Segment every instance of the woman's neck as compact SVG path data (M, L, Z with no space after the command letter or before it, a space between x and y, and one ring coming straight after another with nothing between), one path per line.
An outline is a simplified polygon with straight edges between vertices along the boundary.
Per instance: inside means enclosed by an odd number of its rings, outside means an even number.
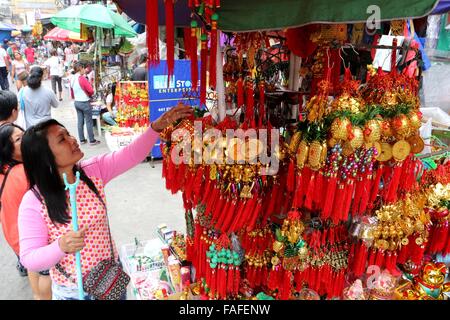
M73 167L69 167L65 168L60 168L58 169L60 177L62 178L64 173L67 175L67 180L69 184L71 184L75 183L76 179L73 169Z

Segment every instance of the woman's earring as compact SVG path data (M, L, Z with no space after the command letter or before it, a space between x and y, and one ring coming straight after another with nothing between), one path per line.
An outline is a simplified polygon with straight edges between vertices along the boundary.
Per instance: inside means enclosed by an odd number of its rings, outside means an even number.
M53 174L53 171L51 166L49 166L50 172L50 174Z

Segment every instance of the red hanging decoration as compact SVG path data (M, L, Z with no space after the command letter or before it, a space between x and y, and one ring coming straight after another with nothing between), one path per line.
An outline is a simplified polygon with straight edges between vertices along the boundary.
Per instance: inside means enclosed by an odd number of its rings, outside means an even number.
M386 201L390 203L398 201L397 200L397 193L401 175L402 171L402 167L400 164L396 164L394 170L393 169L394 172L391 181L389 185L389 190L386 199Z
M335 174L331 174L333 175L328 179L327 187L324 200L324 205L322 213L322 217L325 219L329 218L331 214L332 208L334 202L335 194L337 186L337 178Z
M252 81L247 81L245 85L246 103L246 111L245 113L247 122L250 126L251 128L255 128L256 126L254 112L254 92L253 85Z
M183 27L183 35L185 50L185 54L186 58L190 59L191 49L191 30L189 27L185 27L184 29Z
M206 34L202 34L201 39L201 64L200 85L200 105L203 106L206 104L206 92L207 86L206 81L207 81L206 77L207 69L207 36Z
M304 207L308 209L308 210L312 210L312 202L314 195L315 188L316 182L317 172L313 172L308 186L305 200Z
M292 158L289 163L287 176L287 189L289 192L293 192L295 189L295 168L294 161Z
M166 27L166 39L167 61L168 88L170 85L171 78L174 73L174 59L175 51L174 53L175 43L174 38L175 34L174 25L174 5L173 0L165 0Z
M192 90L197 92L198 84L198 69L197 48L197 34L196 36L197 28L197 23L194 19L191 23L191 35L190 40L191 38L190 49L191 73Z
M211 29L210 48L210 52L209 75L209 83L211 87L216 88L216 69L217 57L218 43L217 39L218 35L217 24L218 17L217 13L214 13L211 17L212 22L211 23Z
M244 83L242 78L239 78L237 82L237 107L239 108L243 106L244 104Z
M160 59L159 54L159 28L158 21L159 23L158 16L158 0L146 0L146 11L147 39L148 57L150 65L155 65L159 64Z
M263 120L265 113L265 85L264 81L261 81L258 86L259 90L259 100L258 119L258 126L261 128L263 124Z
M344 201L345 201L345 183L341 182L340 182L337 187L334 204L333 205L333 212L332 210L331 218L334 224L338 223L342 214Z

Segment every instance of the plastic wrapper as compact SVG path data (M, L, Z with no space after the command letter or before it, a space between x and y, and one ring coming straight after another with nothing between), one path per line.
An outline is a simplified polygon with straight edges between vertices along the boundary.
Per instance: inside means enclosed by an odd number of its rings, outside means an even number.
M450 62L432 62L431 68L423 73L423 106L425 109L432 108L440 108L448 115L450 111Z

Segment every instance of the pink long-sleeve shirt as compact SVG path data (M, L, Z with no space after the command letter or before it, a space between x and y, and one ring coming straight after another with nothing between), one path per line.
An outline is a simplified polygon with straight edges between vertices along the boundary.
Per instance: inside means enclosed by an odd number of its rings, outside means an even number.
M31 271L38 271L47 270L53 267L67 255L60 249L58 239L50 243L49 238L49 220L44 218L42 204L32 191L28 191L23 198L19 210L18 224L19 226L20 250L20 258L23 265ZM104 186L114 178L132 168L143 161L148 155L159 135L149 127L143 134L139 136L129 145L118 151L94 157L80 163L87 176L92 179L99 180Z

